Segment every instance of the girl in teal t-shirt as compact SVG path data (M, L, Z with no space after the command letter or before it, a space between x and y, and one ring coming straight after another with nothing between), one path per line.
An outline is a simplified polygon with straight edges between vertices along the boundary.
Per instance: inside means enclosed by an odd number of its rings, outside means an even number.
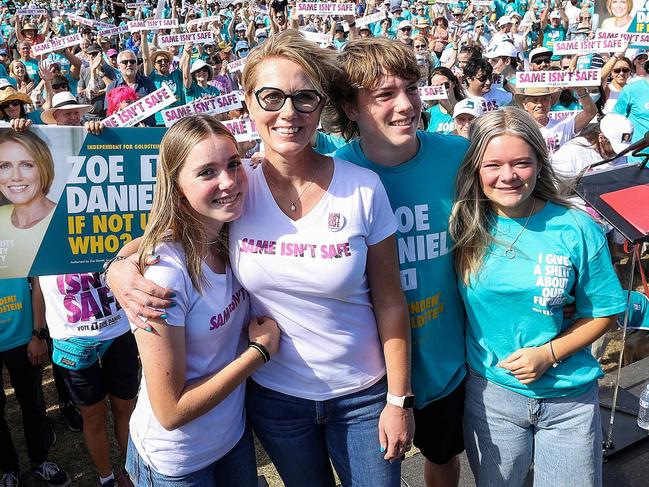
M625 306L622 290L613 269L606 239L594 221L584 212L570 207L558 194L556 178L548 160L545 142L532 117L518 108L506 107L477 118L471 128L471 143L457 176L456 197L449 229L455 244L455 262L459 289L467 311L466 352L470 372L467 379L464 423L467 454L478 485L497 477L501 485L522 485L534 460L534 485L562 485L568 471L576 485L601 485L601 425L596 382L603 374L587 348L608 329ZM564 320L563 307L570 304L576 306L576 320Z

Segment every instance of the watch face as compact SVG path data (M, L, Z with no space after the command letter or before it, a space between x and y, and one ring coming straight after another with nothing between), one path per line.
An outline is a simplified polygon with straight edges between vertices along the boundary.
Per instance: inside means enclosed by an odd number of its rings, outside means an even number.
M415 397L414 395L412 396L406 396L404 399L403 407L407 409L415 407L414 406L415 401Z

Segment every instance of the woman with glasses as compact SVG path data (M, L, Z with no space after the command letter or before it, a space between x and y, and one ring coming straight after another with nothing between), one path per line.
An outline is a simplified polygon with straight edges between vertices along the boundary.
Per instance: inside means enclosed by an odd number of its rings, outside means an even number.
M33 103L30 97L23 93L19 92L10 85L0 91L0 120L12 123L17 123L22 120L21 124L27 123L28 126L33 123L38 124L42 123L39 111L27 111L26 107Z
M216 96L220 95L219 89L215 86L209 83L213 78L213 70L210 65L201 59L197 59L192 63L188 73L183 73L183 80L185 89L184 92L185 103L189 103L202 97L209 96Z
M430 102L431 106L426 111L430 117L426 131L446 134L450 134L455 130L455 126L453 122L453 116L454 108L457 102L464 99L465 95L461 85L456 77L451 70L445 67L439 67L432 70L431 81L431 86L444 85L447 93L447 99L443 100L434 100Z
M332 463L343 485L398 486L400 482L400 460L411 444L413 416L408 408L412 407L409 373L409 338L407 313L399 278L395 236L397 225L384 189L377 174L344 161L315 153L311 143L329 92L343 79L334 51L319 48L292 29L275 35L251 53L243 73L246 103L265 147L266 161L249 176L249 192L241 218L230 226L230 260L236 276L250 294L253 313L275 319L282 331L278 352L265 367L256 372L247 387L247 413L252 426L287 486L303 486L306 478L314 486L335 486ZM109 271L109 284L129 313L160 316L143 308L131 290L148 285L119 261L115 272ZM405 119L385 120L395 134L412 129ZM153 306L166 307L170 301L154 299ZM171 295L157 288L157 295Z
M606 101L602 109L603 114L612 113L622 90L627 84L632 75L633 63L630 59L624 56L624 53L615 53L602 69L602 88ZM609 72L611 81L607 83Z

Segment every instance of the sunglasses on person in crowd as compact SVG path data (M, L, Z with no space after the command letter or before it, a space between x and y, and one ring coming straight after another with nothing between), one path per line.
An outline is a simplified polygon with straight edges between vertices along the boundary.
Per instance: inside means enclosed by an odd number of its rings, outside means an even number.
M273 112L281 110L288 98L292 100L293 106L296 111L302 113L312 113L318 108L324 97L315 90L299 90L291 95L285 93L281 90L277 88L267 87L262 87L254 93L258 103L263 110Z
M630 73L631 69L629 68L615 68L611 71L616 74L620 74L621 73L626 74Z
M128 59L120 61L120 64L125 65L135 65L137 64L137 60L133 59Z
M1 104L0 103L0 108L3 109L5 109L11 107L16 107L21 106L22 102L18 100L13 100L5 102Z
M427 48L426 44L414 44L413 47L415 49L425 49Z
M475 79L480 82L483 83L490 79L490 76L485 74L485 75L479 77L477 76L473 79Z
M400 31L407 32L411 32L412 30L413 29L409 27L405 27L399 30L402 30Z
M551 60L550 61L550 57L544 57L542 58L538 58L534 61L531 62L534 64L540 65L543 64L550 64Z
M165 58L160 58L155 61L155 64L163 65L165 64L169 64L169 60Z

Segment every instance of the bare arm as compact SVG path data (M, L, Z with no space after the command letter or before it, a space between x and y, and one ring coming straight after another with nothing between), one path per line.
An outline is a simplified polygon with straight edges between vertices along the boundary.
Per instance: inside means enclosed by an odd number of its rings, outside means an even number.
M582 88L583 92L578 94L580 103L582 104L583 110L579 113L577 115L575 119L575 133L581 132L597 114L597 108L589 93L588 89Z
M248 348L238 357L218 372L190 384L186 382L185 373L186 350L185 345L185 331L183 327L169 326L162 320L154 320L156 327L156 333L147 333L137 330L135 334L148 392L154 414L164 429L171 430L176 429L208 412L222 401L257 369L264 364L262 356L255 348ZM250 340L263 344L272 356L276 352L279 339L279 331L275 322L267 318L250 320L249 329Z
M33 330L38 331L45 328L46 324L44 299L38 278L29 278L32 288L32 300ZM32 365L39 365L45 362L48 354L47 345L44 340L33 335L27 349L28 357Z
M141 43L143 62L143 68L145 76L149 76L153 70L153 65L150 59L150 50L148 40L148 31L144 29L141 33Z
M388 385L388 391L394 395L401 396L411 393L410 374L410 331L406 304L399 277L395 236L393 235L375 245L369 246L366 267L370 293L386 364ZM386 448L385 459L389 461L397 459L405 453L411 441L414 430L414 422L411 410L405 410L387 403L379 419L379 438L382 447Z

